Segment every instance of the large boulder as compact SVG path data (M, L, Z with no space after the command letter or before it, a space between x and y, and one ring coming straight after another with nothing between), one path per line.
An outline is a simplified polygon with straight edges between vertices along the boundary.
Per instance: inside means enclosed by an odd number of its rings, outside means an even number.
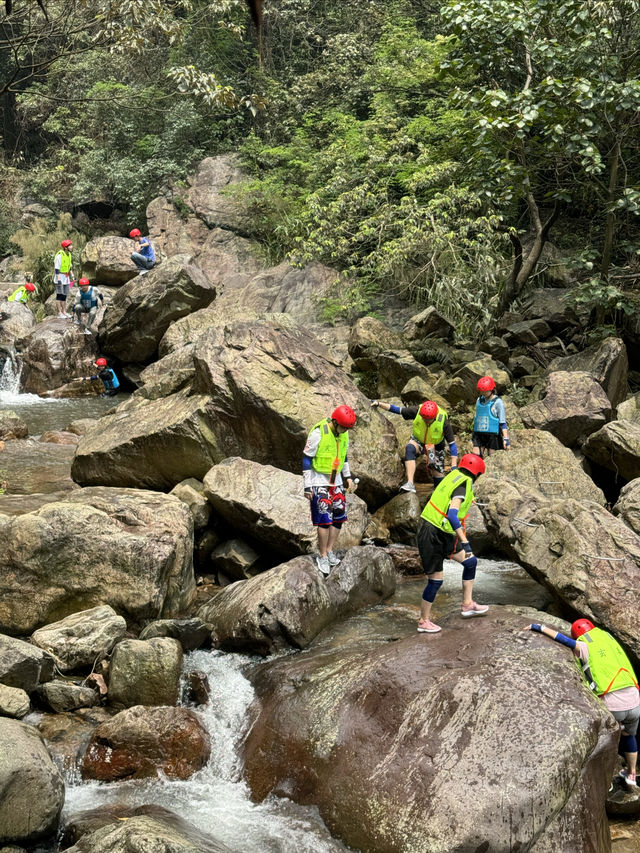
M520 417L527 428L546 430L555 435L564 445L569 447L582 445L588 436L602 427L611 417L611 403L600 385L589 373L556 371L547 375L540 399L520 409Z
M589 437L582 448L585 455L592 461L605 468L613 471L619 476L629 481L640 477L640 424L632 420L617 420L607 424Z
M635 393L628 398L622 403L619 404L617 408L617 420L627 420L635 423L640 424L640 394Z
M551 433L535 430L517 430L512 433L513 444L510 451L495 453L486 459L486 473L478 481L476 494L486 480L493 478L500 482L506 479L514 480L523 488L534 489L549 497L562 497L593 501L604 507L606 501L603 493L585 473L572 451L565 447Z
M482 356L464 364L463 366L456 370L452 380L459 380L463 383L460 392L462 400L468 404L475 403L478 396L477 383L482 376L489 375L494 379L499 393L503 393L510 383L510 376L501 366L488 356ZM447 385L443 383L442 392L449 399Z
M99 327L100 348L107 354L116 356L123 361L142 362L151 360L157 352L159 342L167 329L173 321L207 305L215 299L216 291L200 268L194 265L188 255L178 255L151 270L147 276L139 276L118 290Z
M17 338L22 338L28 335L36 324L36 320L32 312L28 306L18 302L9 302L7 301L2 303L0 311L0 349L8 351L10 344Z
M380 352L376 358L375 362L378 378L378 396L382 397L391 396L398 397L401 391L410 380L418 379L425 383L429 383L433 375L406 350L390 350Z
M67 672L86 667L92 667L98 659L106 657L112 650L116 643L123 638L126 632L126 621L108 605L103 605L74 613L60 621L46 625L34 632L31 638L32 642L52 655L59 670Z
M238 156L231 154L205 158L199 165L195 173L189 180L190 187L185 200L197 218L201 220L210 228L222 227L227 230L242 233L250 228L250 219L230 192L230 188L241 183L243 179Z
M48 318L38 324L27 336L16 339L15 344L16 350L23 365L21 376L21 387L23 392L40 394L67 383L78 376L89 375L92 371L97 352L96 342L94 336L86 336L69 320Z
M413 316L404 326L404 333L409 340L420 340L429 337L448 339L452 338L456 327L433 306L429 306L421 312Z
M603 507L583 497L577 499L561 495L550 498L512 478L481 477L475 487L488 528L504 550L520 563L533 577L555 592L558 597L574 611L607 628L636 658L640 659L640 628L636 617L640 603L640 537Z
M54 680L38 687L37 694L39 702L56 713L61 713L74 710L93 707L99 703L99 695L93 688L58 680Z
M42 443L29 439L25 441L7 441L3 449L1 466L4 494L0 496L0 513L28 512L39 502L45 502L77 488L70 477L71 465L75 449L73 445Z
M337 364L327 348L285 315L268 315L257 321L209 328L194 345L177 350L163 359L164 374L153 371L147 384L113 414L102 418L96 428L88 431L78 446L72 471L75 481L82 483L130 485L166 489L190 476L201 479L211 466L230 456L236 456L299 473L302 450L310 427L343 402L353 407L359 418L350 435L349 457L352 469L360 479L359 494L368 502L379 504L402 483L402 468L395 454L395 433L390 423L370 407L369 401ZM176 382L171 371L175 362Z
M28 844L55 832L64 802L64 785L60 772L52 760L41 734L32 726L13 720L0 718L0 826L0 843Z
M601 344L593 346L577 354L554 359L547 368L547 373L558 371L577 371L590 373L602 387L614 408L627 397L627 388L628 360L625 344L620 338L607 338Z
M251 537L253 541L286 558L307 553L315 548L316 533L311 523L309 502L304 496L301 476L283 470L236 457L232 457L213 467L204 478L204 491L216 514L229 525ZM339 541L341 548L360 544L368 521L366 504L355 495L347 494L348 521L342 528Z
M416 493L402 492L380 508L374 515L374 520L376 524L389 531L391 542L409 545L414 545L423 506L421 501Z
M617 501L613 508L613 513L618 516L635 532L640 535L640 478L636 478L625 485L621 490Z
M10 687L4 684L0 683L0 715L13 718L19 719L27 715L31 708L29 695L24 690L14 687Z
M147 640L158 637L166 637L173 638L179 641L184 652L191 651L199 648L208 642L210 633L208 626L197 617L192 618L156 620L147 625L139 635L139 640Z
M232 651L242 651L264 655L290 648L306 648L316 635L330 623L357 609L378 603L395 592L396 574L391 558L382 550L373 546L351 549L325 580L310 557L298 557L251 579L231 584L200 609L199 616L212 626L212 641L215 646Z
M361 853L432 853L450 851L492 851L609 850L609 832L604 803L616 757L617 725L601 703L587 690L569 651L523 629L530 622L548 617L533 610L526 618L505 607L494 607L486 618L469 625L454 614L443 621L444 630L436 638L413 634L397 641L365 639L334 651L323 648L263 665L254 676L259 699L244 750L246 777L257 800L274 793L317 806L331 833ZM504 737L505 719L509 719L509 737Z
M84 779L95 779L108 782L123 779L156 777L159 770L170 779L187 779L206 764L210 754L210 740L207 732L197 714L189 709L169 707L148 708L140 705L121 712L94 730L82 762L81 771Z
M522 315L524 320L533 320L541 318L549 325L554 333L566 332L569 327L578 325L578 318L569 298L571 291L566 288L539 288L528 292L522 300Z
M365 316L357 320L351 328L348 341L348 351L357 370L377 370L377 359L381 352L386 351L403 349L405 345L402 336L389 329L379 320L373 317Z
M134 240L115 236L93 238L86 245L82 254L82 265L83 275L91 280L93 284L102 285L121 286L138 275L138 270L130 259L130 255L135 249Z
M9 633L31 633L37 628L84 608L106 603L136 621L181 613L188 605L196 592L193 571L193 523L190 511L182 502L172 496L146 491L91 488L70 493L63 501L49 503L34 511L16 516L0 515L0 540L6 543L0 554L0 570L4 578L3 595L0 601L0 628Z
M183 658L183 650L179 641L170 637L155 637L148 640L124 640L116 646L112 656L109 675L109 699L112 704L128 707L136 705L174 705L178 702L180 680Z
M39 683L46 682L52 678L54 665L53 659L49 654L27 642L16 638L0 634L0 683L23 690L27 693L34 691Z
M6 408L0 412L0 439L2 441L26 438L28 434L28 424L12 410Z

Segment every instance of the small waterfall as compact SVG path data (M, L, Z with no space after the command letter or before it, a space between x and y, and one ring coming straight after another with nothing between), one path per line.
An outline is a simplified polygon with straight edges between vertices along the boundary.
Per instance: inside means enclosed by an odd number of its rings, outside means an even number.
M238 752L248 726L247 710L254 697L254 690L242 671L251 664L250 659L237 655L202 650L185 655L184 671L199 670L207 674L211 692L209 705L198 711L211 737L211 757L206 767L185 781L170 781L164 778L113 783L80 782L76 772L66 773L66 798L63 819L79 811L114 802L126 802L130 807L153 803L170 809L208 835L239 853L343 853L349 849L331 836L315 808L302 807L285 798L271 797L259 804L251 802L249 788L242 778L242 767Z
M0 376L0 401L9 401L20 394L20 378L22 367L13 351L8 352Z

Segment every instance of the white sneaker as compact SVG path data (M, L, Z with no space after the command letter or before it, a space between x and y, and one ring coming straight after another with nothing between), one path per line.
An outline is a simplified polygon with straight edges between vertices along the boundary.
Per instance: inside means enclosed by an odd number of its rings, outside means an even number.
M332 551L327 554L327 557L330 567L334 567L338 565L342 560Z
M316 555L316 560L317 566L319 570L325 577L329 575L330 571L330 565L328 557L324 557L320 555Z
M93 333L87 328L84 329L84 334L86 335L90 335Z
M400 488L401 491L416 493L416 489L414 484L409 482L405 482Z
M148 274L149 270L141 270L139 274L140 276L144 276Z

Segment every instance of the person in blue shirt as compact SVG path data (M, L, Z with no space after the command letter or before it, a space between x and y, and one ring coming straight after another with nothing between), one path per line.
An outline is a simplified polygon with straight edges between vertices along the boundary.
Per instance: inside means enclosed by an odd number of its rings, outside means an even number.
M118 394L120 386L119 381L113 369L107 366L107 360L103 357L99 357L94 364L99 368L99 372L95 375L87 377L81 377L82 381L93 381L100 379L104 385L105 391L99 395L102 397L112 397Z
M152 245L148 237L142 237L139 229L135 228L129 232L129 237L135 241L135 249L130 258L138 269L140 275L146 275L155 265L155 253Z
M81 278L78 282L79 288L76 294L74 309L75 318L74 323L84 328L84 335L91 335L91 327L95 320L98 308L98 298L102 304L105 298L96 288L91 286L88 278Z
M472 452L478 455L484 455L484 450L490 455L497 450L510 450L510 442L504 402L497 394L495 381L490 376L483 376L478 380L477 387L480 394L476 402L476 408L473 426L472 443Z

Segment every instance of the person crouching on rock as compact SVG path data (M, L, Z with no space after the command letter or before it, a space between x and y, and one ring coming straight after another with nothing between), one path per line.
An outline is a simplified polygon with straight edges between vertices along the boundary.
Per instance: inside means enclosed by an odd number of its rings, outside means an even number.
M317 529L318 547L317 566L325 577L341 561L333 551L342 525L347 521L346 500L343 477L346 481L347 488L351 489L353 484L347 456L349 441L348 431L356 424L356 416L352 408L342 404L334 410L331 416L315 424L309 433L303 453L303 481L305 497L310 501L312 523Z
M135 247L134 251L129 257L137 267L139 275L145 275L155 266L155 255L153 247L148 237L143 237L139 229L135 228L129 232L129 237L135 241Z
M463 569L462 582L463 597L460 614L465 618L485 615L489 608L475 603L472 596L477 560L467 539L463 523L475 498L472 485L476 478L485 472L485 464L482 458L476 454L468 453L461 458L457 469L451 471L436 487L422 513L423 522L418 530L417 543L424 571L429 578L422 597L421 612L417 630L421 633L437 633L442 629L431 621L431 609L437 593L443 582L443 563L448 557L462 564Z
M637 679L632 666L624 650L610 633L594 626L590 620L582 618L572 622L571 638L542 624L531 624L527 627L532 631L538 632L570 648L579 660L589 686L602 700L622 728L620 746L628 766L619 773L630 787L637 787L636 772L638 749L636 737L640 718L640 693Z
M481 395L477 399L473 426L472 443L473 452L483 456L485 449L490 456L496 450L510 450L510 442L504 402L497 394L495 381L490 376L485 376L478 379L477 388Z
M414 481L417 459L424 453L427 457L427 465L433 480L434 489L444 478L445 443L449 445L452 470L457 467L458 451L452 426L449 420L447 412L432 401L425 401L418 407L405 407L376 400L372 400L370 405L375 408L381 408L395 414L400 414L404 420L413 420L412 435L405 449L404 462L407 480L400 488L401 491L416 492Z
M8 301L19 302L26 305L29 300L34 294L36 289L33 283L27 281L25 284L20 286L8 296Z
M87 377L81 377L82 381L92 381L101 380L105 389L99 396L104 398L108 397L112 397L118 394L120 386L119 381L113 369L107 366L107 361L103 356L96 360L95 364L99 369L98 374Z
M104 300L103 295L98 292L96 288L91 286L88 278L81 278L78 283L79 287L75 299L74 311L76 318L74 322L84 327L84 335L91 335L90 329L94 322L98 307L98 297L103 304Z

